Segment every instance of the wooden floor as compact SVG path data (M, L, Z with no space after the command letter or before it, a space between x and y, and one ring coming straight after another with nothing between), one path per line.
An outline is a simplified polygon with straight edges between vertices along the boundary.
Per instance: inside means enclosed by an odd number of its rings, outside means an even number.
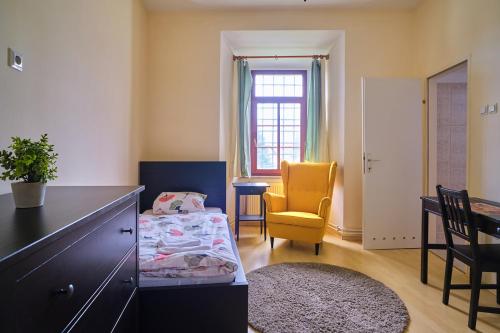
M420 263L420 250L386 250L364 251L360 243L344 241L331 234L326 234L319 257L314 255L314 245L279 239L275 239L275 249L271 251L269 237L266 243L259 233L259 228L254 225L245 225L240 227L240 239L238 245L243 264L246 272L271 264L285 262L318 262L331 264L349 268L363 273L383 283L397 293L405 303L409 311L411 319L407 332L473 332L467 328L469 291L461 291L455 290L451 292L449 307L441 304L444 266L444 262L434 255L430 255L429 262L429 285L421 284L419 277ZM478 313L477 332L500 332L500 315L494 314ZM481 291L480 304L493 306L497 305L493 293L486 291ZM459 283L466 283L468 279L466 275L458 270L453 271L453 282ZM254 332L250 327L248 332Z

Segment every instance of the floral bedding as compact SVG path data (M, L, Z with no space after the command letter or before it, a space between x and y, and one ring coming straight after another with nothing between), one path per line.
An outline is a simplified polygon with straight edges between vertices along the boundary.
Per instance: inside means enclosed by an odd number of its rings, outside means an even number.
M148 215L142 214L139 219L139 269L142 275L152 277L175 278L184 277L208 277L219 276L234 273L238 268L238 263L232 250L227 222L227 215L219 213L196 212L187 214L161 215Z

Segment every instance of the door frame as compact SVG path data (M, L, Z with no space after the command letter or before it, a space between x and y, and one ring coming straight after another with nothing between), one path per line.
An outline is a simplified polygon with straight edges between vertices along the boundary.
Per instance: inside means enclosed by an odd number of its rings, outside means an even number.
M467 82L466 93L467 97L466 108L467 121L466 136L466 188L469 189L470 158L470 122L471 118L470 97L470 57L461 61L427 77L425 81L425 99L423 102L425 109L424 113L425 115L425 121L423 137L425 150L424 163L424 193L429 196L430 190L429 186L430 176L430 144L429 140L430 122L430 105L429 101L430 95L430 81L435 78L449 71L464 65L466 65L467 77Z

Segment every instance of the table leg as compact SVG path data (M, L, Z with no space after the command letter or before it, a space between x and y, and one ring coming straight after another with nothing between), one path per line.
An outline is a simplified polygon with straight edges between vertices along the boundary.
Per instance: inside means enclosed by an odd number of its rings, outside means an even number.
M267 238L267 231L266 214L266 205L265 201L261 198L263 219L264 225L264 238L265 242Z
M429 211L425 210L422 203L422 224L421 229L422 227L421 233L422 231L421 238L421 282L427 285L428 269L428 243L429 215Z
M236 240L239 241L239 226L240 208L240 197L238 193L236 193L235 196L235 226Z
M259 216L262 216L262 194L260 194L259 197L260 201L258 202L260 203L259 208ZM263 221L261 220L259 220L260 228L260 234L262 234L263 230Z
M260 196L260 216L264 217L263 218L264 224L264 241L268 240L267 239L267 233L266 214L266 203L264 200L264 196L262 193Z

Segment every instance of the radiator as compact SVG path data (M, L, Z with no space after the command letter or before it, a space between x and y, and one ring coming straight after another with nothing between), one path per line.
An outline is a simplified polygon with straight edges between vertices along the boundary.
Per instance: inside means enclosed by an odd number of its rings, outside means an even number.
M260 197L258 196L246 196L245 204L246 210L245 214L248 215L258 215L260 210L260 203L259 201ZM268 188L268 192L276 193L277 194L283 194L283 184L280 182L274 182L270 183L270 187Z

